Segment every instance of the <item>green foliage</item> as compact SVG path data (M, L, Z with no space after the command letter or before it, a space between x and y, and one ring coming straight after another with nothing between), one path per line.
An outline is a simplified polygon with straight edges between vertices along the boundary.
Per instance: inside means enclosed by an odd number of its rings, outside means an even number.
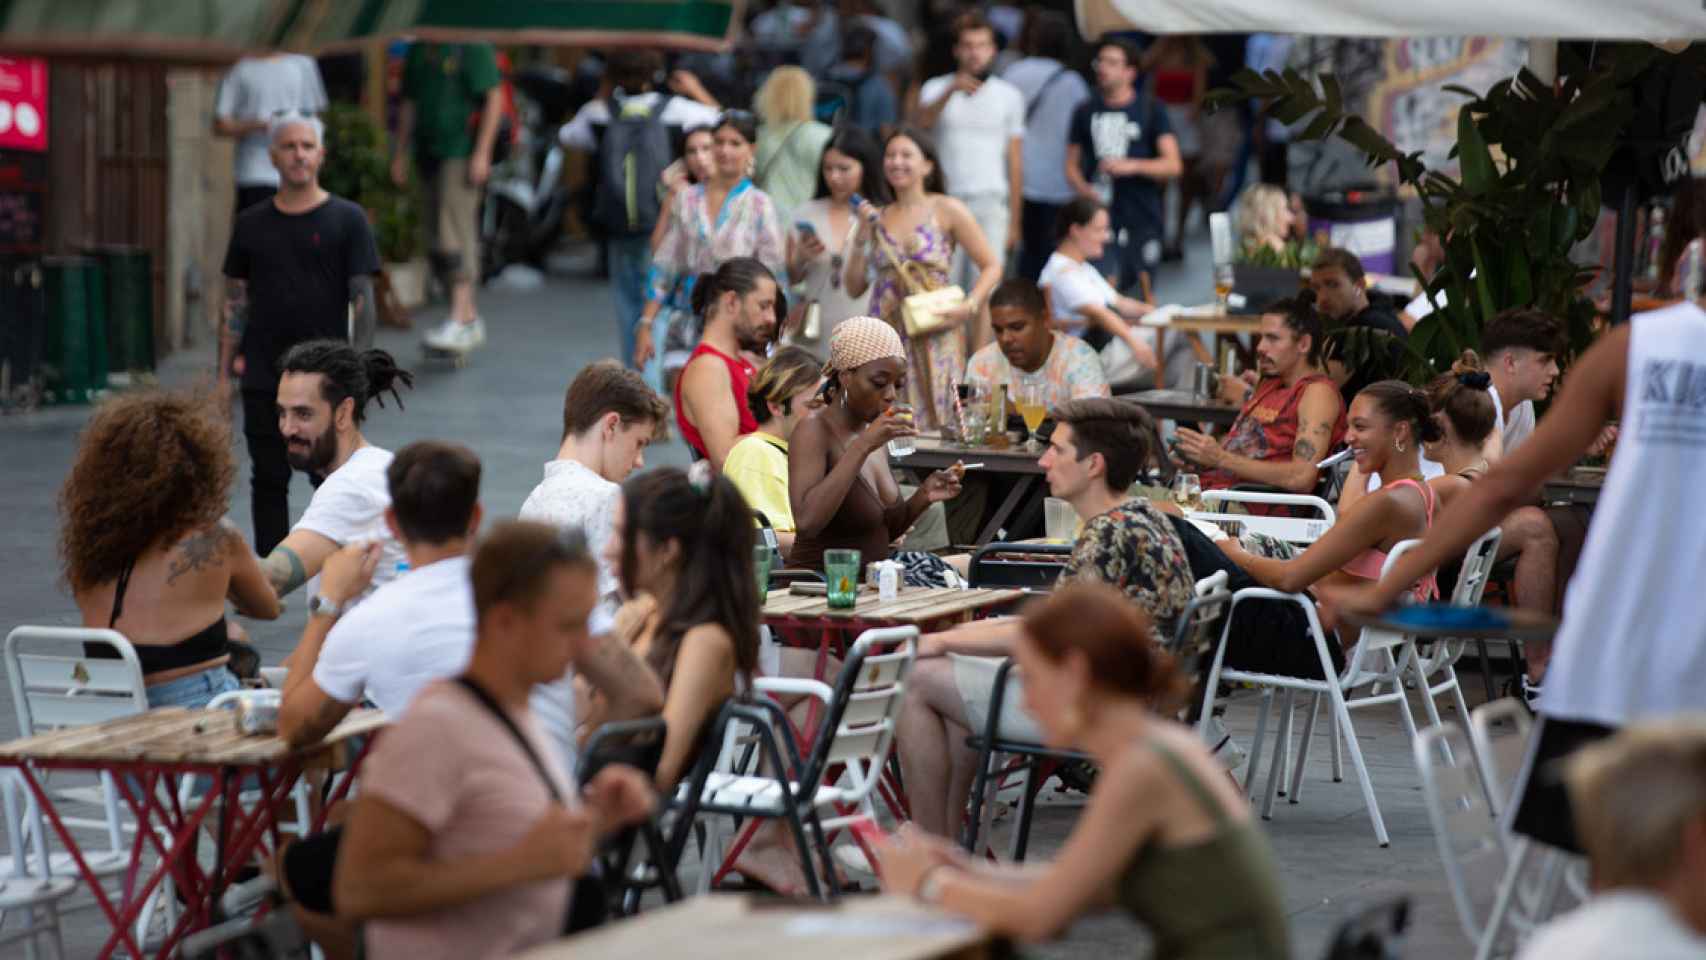
M1550 85L1527 70L1495 83L1483 96L1462 87L1445 88L1468 98L1458 117L1458 178L1426 167L1419 152L1405 154L1358 116L1346 113L1337 79L1321 74L1319 86L1294 71L1236 74L1229 87L1209 94L1211 106L1229 105L1253 98L1266 102L1264 112L1288 124L1311 118L1296 140L1322 140L1335 135L1360 150L1371 167L1393 164L1399 180L1418 193L1427 227L1443 238L1444 262L1431 278L1418 276L1435 310L1415 326L1406 345L1410 378L1416 383L1449 366L1464 348L1478 348L1483 323L1504 308L1534 306L1564 320L1573 353L1589 343L1594 307L1581 291L1590 274L1568 257L1573 245L1591 233L1601 208L1600 178L1633 112L1633 80L1662 57L1702 57L1693 48L1675 56L1641 43L1601 50L1594 70L1561 50L1560 83ZM1382 350L1391 337L1346 331L1346 344L1358 353Z
M1235 258L1236 263L1262 267L1301 270L1313 263L1320 250L1313 241L1288 241L1283 250L1276 250L1265 244L1246 244L1238 252Z
M376 242L382 261L390 263L410 261L421 253L419 210L415 183L411 180L400 188L390 180L388 141L382 130L360 106L334 102L324 115L327 156L319 178L324 189L365 207L373 224Z

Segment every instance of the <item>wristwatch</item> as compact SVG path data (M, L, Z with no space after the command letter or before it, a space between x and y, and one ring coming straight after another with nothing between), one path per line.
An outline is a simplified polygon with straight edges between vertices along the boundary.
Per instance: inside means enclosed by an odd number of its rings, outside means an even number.
M308 608L310 616L321 616L328 617L334 620L341 616L344 611L344 606L321 593L316 593L309 601Z

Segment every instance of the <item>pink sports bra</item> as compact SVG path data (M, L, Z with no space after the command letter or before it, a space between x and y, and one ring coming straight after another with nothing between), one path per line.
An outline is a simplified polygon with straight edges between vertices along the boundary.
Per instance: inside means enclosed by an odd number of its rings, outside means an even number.
M1362 552L1340 569L1350 576L1371 580L1378 580L1388 557L1387 551L1371 548ZM1387 490L1407 485L1415 487L1422 493L1425 507L1426 529L1431 529L1435 506L1435 495L1428 485L1413 479L1405 478L1386 485ZM1436 573L1431 572L1410 588L1413 596L1419 603L1434 599L1438 594Z

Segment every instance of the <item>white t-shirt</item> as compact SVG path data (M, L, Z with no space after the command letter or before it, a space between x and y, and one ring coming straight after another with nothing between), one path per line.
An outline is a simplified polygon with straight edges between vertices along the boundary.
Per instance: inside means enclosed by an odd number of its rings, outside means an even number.
M1007 197L1009 192L1007 154L1009 142L1024 137L1025 101L1018 88L1003 78L992 76L971 96L958 91L950 95L934 130L948 194L961 198L992 194ZM921 103L935 103L953 83L954 75L948 74L929 79L920 89Z
M345 703L357 703L364 696L393 718L400 717L418 692L430 682L460 675L471 657L475 638L476 619L468 556L444 559L406 573L377 590L339 619L327 636L312 674L313 681L326 695Z
M1496 421L1495 428L1501 435L1504 455L1508 455L1532 434L1536 421L1533 401L1525 400L1517 404L1507 416L1496 387L1489 384L1488 388L1495 410Z
M1001 76L1020 90L1028 115L1023 152L1023 196L1027 200L1051 204L1065 204L1076 195L1065 174L1066 152L1073 112L1089 97L1089 86L1081 75L1051 58L1028 57L1014 63Z
M243 58L227 73L217 93L215 112L219 118L241 120L268 120L283 111L317 115L327 110L328 100L315 60L299 54ZM235 180L238 186L277 186L280 178L268 155L268 135L264 130L246 134L238 140L235 152Z
M384 513L391 503L386 472L393 459L393 452L370 445L356 450L345 463L326 478L315 492L302 516L292 529L310 531L324 536L342 547L358 541L377 540L382 544L382 552L366 597L379 587L395 578L400 564L406 564L406 555L384 521ZM319 577L317 573L308 583L306 597L313 597L318 591Z
M1086 305L1112 306L1120 295L1092 263L1075 261L1059 252L1052 253L1038 279L1039 286L1048 288L1055 327L1081 338L1091 322L1079 310ZM1139 335L1154 347L1156 334L1153 329L1138 327Z
M1701 960L1706 957L1706 939L1685 924L1668 902L1650 890L1615 889L1596 896L1583 905L1541 927L1518 955L1518 960Z
M606 99L600 98L587 102L559 132L560 143L567 148L588 152L597 150L601 129L610 123L609 105ZM714 124L721 113L717 109L679 95L672 95L660 114L660 120L665 126L683 128ZM661 94L657 92L644 92L628 98L650 110Z
M1610 465L1574 575L1564 595L1563 616L1538 706L1544 715L1617 727L1645 718L1706 709L1706 590L1702 590L1700 571L1706 568L1706 514L1691 508L1706 470L1706 410L1701 387L1706 384L1706 311L1688 302L1632 317L1618 448Z
M620 487L576 460L554 460L545 464L543 481L532 490L520 510L519 519L581 529L599 568L598 587L602 601L590 617L588 626L591 636L602 636L611 632L619 579L605 558L605 549L613 533L615 512L620 501ZM576 709L571 669L560 681L536 686L529 705L544 732L551 738L566 769L573 775L577 753L575 739Z

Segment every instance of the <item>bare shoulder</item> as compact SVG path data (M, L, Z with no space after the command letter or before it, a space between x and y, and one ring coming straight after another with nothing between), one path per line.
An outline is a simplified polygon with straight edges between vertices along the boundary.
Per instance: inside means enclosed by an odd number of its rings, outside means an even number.
M682 647L684 651L691 649L701 656L732 659L734 655L734 643L731 634L720 624L707 622L691 627L682 637Z
M190 532L176 543L168 552L170 558L166 583L171 584L187 574L201 573L223 565L230 557L234 546L243 544L241 533L222 521Z
M710 354L702 353L691 359L681 373L683 388L708 389L714 389L720 386L725 389L731 381L727 365Z
M940 220L957 225L971 220L972 216L967 206L959 199L946 194L932 194L932 209Z
M1317 381L1306 387L1300 402L1301 405L1307 405L1329 407L1336 411L1342 404L1342 398L1337 387L1327 381Z

